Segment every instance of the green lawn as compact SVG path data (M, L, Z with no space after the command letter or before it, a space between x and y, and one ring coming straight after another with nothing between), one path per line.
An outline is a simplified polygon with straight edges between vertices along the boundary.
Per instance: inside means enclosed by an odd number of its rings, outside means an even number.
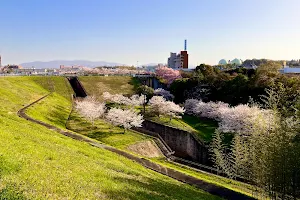
M94 126L89 122L80 117L78 113L72 112L70 119L68 122L68 128L76 132L87 136L109 145L122 149L126 149L126 147L132 144L137 143L141 141L149 140L150 138L137 133L136 132L128 131L123 135L123 129L116 127L112 126L108 123L103 120L96 120ZM164 158L151 158L152 161L162 165L176 170L186 174L200 179L207 182L222 186L235 191L251 196L253 190L255 189L250 185L219 176L199 171L194 170L191 168L173 162L169 162Z
M53 85L44 77L0 77L0 83L0 164L0 199L100 199L219 199L214 196L188 185L167 177L145 168L138 164L121 156L105 150L93 147L83 142L77 141L59 134L44 127L28 121L17 116L17 110L52 91L56 92L28 111L29 114L43 121L63 127L63 122L70 110L69 89L63 77L54 77Z
M154 116L156 117L150 117L149 119L158 123L163 124L177 128L191 132L194 132L199 138L200 139L208 142L212 140L212 137L215 131L215 130L218 126L217 122L212 120L207 119L201 119L197 117L186 115L185 115L180 119L173 119L171 120L167 117L162 116L160 117Z
M79 79L82 84L89 95L91 95L95 96L100 100L102 100L102 95L104 92L108 92L112 94L118 94L131 95L135 94L136 88L138 87L139 83L136 78L135 78L128 76L83 76L79 77Z
M118 94L131 95L135 93L137 87L138 87L139 83L136 78L134 78L127 76L80 76L79 79L83 85L89 95L95 96L100 100L102 100L102 96L103 92L109 92L112 94ZM163 117L160 118L156 117L151 117L150 119L159 123L165 124L171 126L196 133L199 137L199 138L209 142L212 138L213 133L218 126L216 121L210 120L205 120L192 116L185 115L182 119L173 119L170 123L169 118Z
M66 128L66 122L68 118L70 112L72 108L72 104L71 101L66 101L66 99L62 96L55 92L51 94L48 97L28 108L26 112L27 114L35 119L46 122L49 124L62 128Z
M96 120L94 124L94 127L92 124L81 117L80 117L78 113L74 111L71 115L67 125L68 129L73 130L73 131L87 136L109 145L119 148L124 149L130 145L139 142L147 140L150 140L151 138L146 136L146 135L139 134L133 131L129 130L127 130L124 135L123 133L123 129L118 127L113 126L104 120Z
M176 170L186 174L197 178L206 182L212 183L238 192L249 196L253 196L253 194L256 194L256 189L254 186L244 183L230 179L212 174L202 171L198 170L182 165L178 163L172 162L167 161L165 158L151 158L151 160L163 166L165 166Z

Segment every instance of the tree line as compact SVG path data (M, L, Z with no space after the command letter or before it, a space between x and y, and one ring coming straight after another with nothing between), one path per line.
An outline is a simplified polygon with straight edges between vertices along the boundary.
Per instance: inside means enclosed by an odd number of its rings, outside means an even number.
M271 88L282 96L280 100L279 109L287 115L294 112L295 110L300 109L300 76L290 77L279 73L278 70L282 67L278 62L266 61L265 63L260 65L257 69L251 69L239 68L222 71L215 67L208 65L202 64L196 67L195 71L191 73L183 73L181 78L174 80L170 85L170 91L174 96L174 101L177 103L182 103L187 99L200 99L205 102L212 101L221 101L229 104L233 106L240 104L246 104L250 101L256 101L262 103L261 99L261 95L266 95L266 90Z
M243 177L257 187L260 192L266 192L271 199L296 199L300 197L300 92L300 78L296 76L287 76L279 73L278 71L281 67L280 63L264 60L257 69L251 69L239 68L222 71L218 68L203 64L199 65L193 73L183 73L181 78L172 82L169 87L171 92L174 96L174 101L178 103L185 103L185 108L189 114L195 115L199 117L211 118L219 122L219 127L214 134L214 138L211 144L211 153L215 166L232 178Z

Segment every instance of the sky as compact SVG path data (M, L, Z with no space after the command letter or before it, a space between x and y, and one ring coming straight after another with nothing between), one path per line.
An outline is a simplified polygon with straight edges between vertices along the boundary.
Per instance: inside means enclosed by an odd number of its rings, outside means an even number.
M189 62L191 66L203 63L210 64L217 64L220 59L231 60L235 58L243 59L262 58L281 60L281 59L300 59L300 0L148 0L14 0L0 0L0 55L2 55L2 64L17 64L34 61L67 60L82 60L115 62L132 65L151 63L166 63L170 52L178 52L184 49L184 39L188 41Z

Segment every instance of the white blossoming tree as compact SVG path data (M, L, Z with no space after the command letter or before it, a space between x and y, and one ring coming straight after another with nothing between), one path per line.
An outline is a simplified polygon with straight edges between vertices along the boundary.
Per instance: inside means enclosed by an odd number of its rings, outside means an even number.
M159 116L161 115L165 115L171 118L170 119L171 121L173 117L178 118L185 112L184 108L181 107L173 102L169 101L167 101L161 96L154 96L149 100L150 110L154 113Z
M76 101L76 105L75 107L82 116L88 120L92 122L93 126L94 125L94 121L99 118L103 117L104 114L106 109L105 104L97 102L95 98L93 97L87 97L81 101Z
M143 121L143 116L139 114L133 110L125 110L117 108L113 108L109 110L106 116L106 120L113 124L113 125L122 127L124 130L124 134L126 131L126 130L131 128L132 127L141 127L144 120Z
M109 102L118 104L122 105L133 106L138 106L143 104L145 98L144 95L133 95L129 98L124 96L120 94L111 94L108 92L104 92L103 95L102 95L105 102Z
M207 103L200 101L202 100L191 99L186 100L186 101L184 106L187 114L194 115L200 117L208 118L220 121L220 118L223 111L228 109L229 107L229 105L225 103L221 102L217 102L217 103L213 102L209 102Z
M273 129L276 125L275 115L272 110L262 109L257 106L240 105L230 108L228 104L221 102L211 102L205 103L200 100L190 99L185 102L186 113L195 116L213 119L219 122L219 126L218 130L221 132L241 133L248 134L255 128L259 127L260 130Z

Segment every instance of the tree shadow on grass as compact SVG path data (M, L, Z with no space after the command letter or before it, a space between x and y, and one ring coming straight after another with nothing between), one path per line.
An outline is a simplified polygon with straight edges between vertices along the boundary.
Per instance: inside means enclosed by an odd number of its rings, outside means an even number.
M53 124L59 125L64 127L66 123L67 119L67 116L65 110L66 108L60 105L56 105L53 109L52 112L47 113L47 116L45 116L46 119Z
M13 162L2 155L0 153L0 180L3 175L4 175L13 173L18 172L21 168L20 164L19 164L15 162Z
M113 180L118 183L122 184L122 183L130 185L130 187L126 187L123 191L117 190L105 190L106 195L112 199L120 200L123 199L132 199L145 200L152 199L150 200L162 199L179 200L186 199L190 200L209 199L222 199L218 197L205 192L199 189L195 188L191 186L172 183L167 181L169 178L167 177L157 180L150 178L145 178L142 180L132 178L120 177L114 177Z
M117 134L121 136L123 135L123 132L115 133L109 132L105 132L106 130L110 130L108 129L105 130L101 129L101 131L97 130L93 131L91 131L87 134L86 135L91 138L95 139L99 141L103 141L106 138L111 136L115 136Z
M24 200L29 199L25 197L22 191L17 188L19 187L14 184L8 184L6 187L1 190L0 191L0 200Z
M120 135L120 136L124 135L122 130L121 128L113 127L113 126L109 124L99 120L93 125L88 121L79 116L75 113L72 113L70 118L67 124L67 127L71 130L97 140L102 141L106 138L112 136Z
M13 184L7 184L4 188L0 188L0 200L21 200L26 199L23 194L23 192L19 190L17 185ZM21 167L18 163L10 161L10 160L6 158L2 155L0 155L0 183L1 181L1 177L7 174L15 173L19 171L21 168Z
M200 134L201 137L207 141L210 141L215 131L218 127L218 122L217 122L213 120L195 117L193 116L185 115L182 117L182 121L189 125L195 129L197 130L198 134Z

